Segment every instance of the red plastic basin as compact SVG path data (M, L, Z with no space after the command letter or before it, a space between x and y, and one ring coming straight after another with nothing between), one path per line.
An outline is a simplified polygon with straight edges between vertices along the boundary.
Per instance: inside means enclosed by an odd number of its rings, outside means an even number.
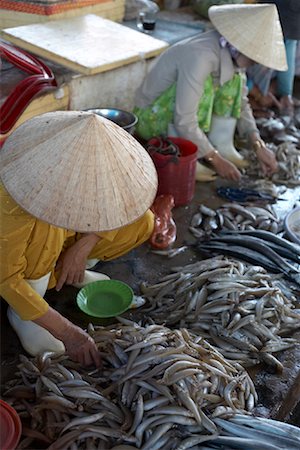
M0 450L15 450L17 446L21 436L22 428L21 421L17 413L14 408L4 401L0 399Z

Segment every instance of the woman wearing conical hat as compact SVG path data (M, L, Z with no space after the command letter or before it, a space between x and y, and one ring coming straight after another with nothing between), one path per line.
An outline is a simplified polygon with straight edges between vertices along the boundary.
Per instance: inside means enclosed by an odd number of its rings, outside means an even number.
M278 109L281 115L293 116L295 107L300 105L299 101L293 97L293 91L295 72L297 45L300 39L300 4L299 0L257 0L256 3L274 3L277 7L283 32L287 59L288 71L274 71L257 64L248 69L247 73L248 81L248 88L253 99L259 109L265 106L269 107L274 104Z
M9 304L8 317L24 348L33 356L47 350L59 353L67 352L69 356L85 365L100 363L99 355L93 339L81 329L50 307L43 297L47 289L54 288L59 291L65 283L80 287L92 281L109 278L105 275L85 269L96 260L110 260L122 255L146 241L152 233L154 226L154 217L150 209L157 191L157 174L152 161L145 149L129 134L111 121L87 112L60 111L41 115L24 123L10 135L0 152L0 198L1 202L0 229L1 244L0 249L0 295Z
M277 163L274 155L266 146L260 137L247 97L245 69L255 62L277 70L286 70L287 66L283 37L277 10L274 4L231 4L210 7L208 13L214 28L173 45L160 56L137 91L135 113L139 119L136 133L146 140L155 135L176 135L190 140L198 146L199 159L206 160L211 166L210 170L199 164L199 175L206 179L211 179L216 173L225 178L238 181L241 175L237 167L243 167L246 163L233 146L233 136L236 129L242 138L246 138L256 153L265 174L270 175L277 170Z

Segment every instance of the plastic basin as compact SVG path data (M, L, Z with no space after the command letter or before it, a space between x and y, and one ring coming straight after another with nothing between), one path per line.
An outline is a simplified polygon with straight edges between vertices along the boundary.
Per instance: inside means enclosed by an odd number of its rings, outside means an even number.
M300 207L293 209L286 217L284 223L286 233L290 240L291 240L299 245L300 245Z
M20 418L14 408L4 401L0 399L0 446L1 450L12 450L16 449L20 439L22 430L22 426Z

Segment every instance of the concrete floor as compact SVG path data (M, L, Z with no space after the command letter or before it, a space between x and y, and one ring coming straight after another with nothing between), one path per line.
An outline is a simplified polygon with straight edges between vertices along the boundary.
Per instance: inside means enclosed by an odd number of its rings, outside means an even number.
M250 370L259 394L259 404L257 412L263 415L279 418L300 426L300 409L297 405L300 396L299 384L296 380L299 373L300 349L295 348L281 353L279 357L285 368L281 375L273 373L265 367L257 367ZM195 262L198 257L191 248L171 259L153 254L148 244L144 245L123 257L111 262L100 263L96 266L96 270L106 273L111 277L125 282L132 286L137 295L139 292L139 286L142 281L153 283L170 271L170 267ZM191 218L201 202L216 209L224 201L216 195L216 187L226 184L223 180L219 179L214 182L206 183L197 183L194 198L188 206L174 208L173 214L177 227L177 239L173 247L178 247L184 244L190 245L194 243L195 239L188 230ZM2 300L1 305L1 387L14 374L18 360L18 355L24 352L6 317L6 303ZM52 306L79 326L86 327L90 319L77 308L76 301L77 289L70 286L66 286L58 293L54 290L47 291L46 298ZM283 217L292 207L295 201L300 201L300 188L287 191L286 196L289 200L281 203L285 205L276 210ZM140 309L126 314L129 318L136 319L141 313ZM93 324L104 324L101 322L93 319ZM300 331L298 337L300 342ZM110 324L114 320L109 320Z
M259 396L258 414L280 419L300 426L300 365L300 351L299 347L281 353L278 357L285 369L282 374L273 373L264 366L256 367L249 371L255 383ZM192 248L174 258L170 259L153 254L148 244L144 244L143 246L112 262L100 263L96 266L96 270L106 273L111 277L130 284L137 295L139 291L139 286L142 281L153 283L170 271L170 267L195 262L199 256L195 254ZM221 185L229 184L218 178L215 182L205 183L197 183L194 197L191 203L187 206L174 209L173 215L177 226L177 239L173 247L178 247L184 244L189 245L194 243L195 239L188 230L191 218L201 203L214 208L219 207L224 201L216 195L216 188ZM0 305L1 335L1 350L0 365L1 389L3 389L4 383L12 377L16 370L19 354L24 352L17 337L8 322L6 315L7 304L1 299ZM79 310L76 304L76 295L79 290L66 285L59 293L53 290L47 292L46 297L47 301L56 309L78 325L85 328L90 320L86 315ZM288 201L276 204L276 209L282 218L292 208L295 202L300 200L300 188L287 191ZM140 315L141 311L126 313L130 318L135 319ZM300 84L298 79L296 93L300 94ZM300 331L294 335L300 341ZM96 324L101 323L95 319L92 323Z

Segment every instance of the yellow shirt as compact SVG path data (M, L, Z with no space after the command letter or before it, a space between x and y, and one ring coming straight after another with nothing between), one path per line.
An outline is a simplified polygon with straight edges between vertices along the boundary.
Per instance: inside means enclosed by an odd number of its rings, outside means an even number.
M54 268L62 250L73 242L79 236L73 231L62 229L41 221L37 219L22 209L10 196L0 183L0 294L20 316L24 320L33 320L45 314L48 308L47 302L27 283L25 279L38 279L51 271L52 275L48 288L55 287ZM154 218L149 210L145 215L135 223L117 230L106 232L96 233L102 238L92 252L90 257L107 260L118 257L139 245L149 237L153 229ZM146 222L143 229L140 228L142 219Z

